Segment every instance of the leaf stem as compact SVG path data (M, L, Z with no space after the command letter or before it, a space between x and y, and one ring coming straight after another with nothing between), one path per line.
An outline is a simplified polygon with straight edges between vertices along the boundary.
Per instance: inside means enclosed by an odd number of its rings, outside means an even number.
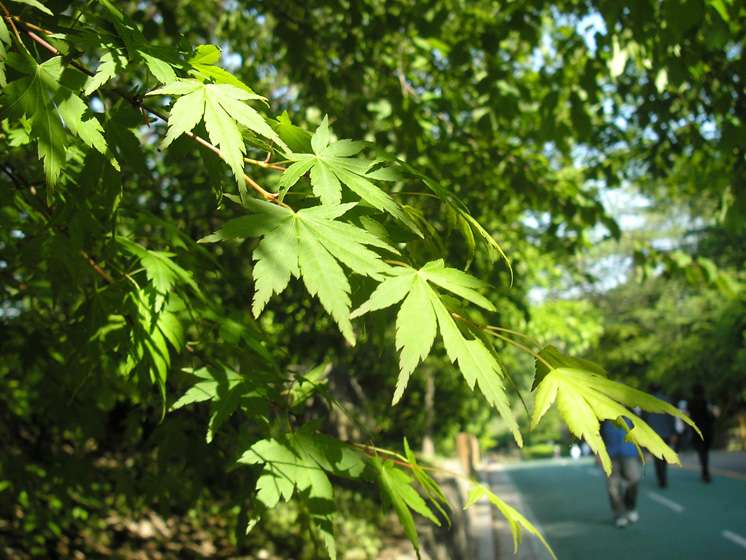
M494 336L525 351L544 364L550 371L556 369L552 365L537 353L533 351L526 346L519 343L508 337L498 334L499 333L489 332Z
M10 14L4 5L0 4L0 5L5 13L4 18L12 28L15 36L19 44L23 47L26 52L30 54L27 47L23 42L19 32L13 20L14 18Z
M490 325L485 327L486 330L490 332L493 331L498 331L508 333L522 338L526 340L536 347L542 346L536 341L527 335L520 332L505 328Z
M540 346L531 339L525 335L508 329L503 329L496 327L478 325L456 313L451 312L451 315L455 318L473 327L488 333L497 338L509 343L533 356L536 359L540 361L547 366L550 371L556 369L537 353L526 346L506 336L502 335L495 331L500 330L524 337L531 341L536 346Z
M77 24L84 13L90 6L93 2L93 0L88 0L84 8L81 9L72 24L70 28L71 32Z
M112 278L104 271L101 268L94 260L94 259L87 254L84 250L80 250L82 255L89 263L98 274L105 280L107 284L113 284Z
M265 161L255 160L244 156L244 161L247 163L268 169L271 169L285 172L286 168L281 166L277 163L271 164ZM289 163L287 162L278 162L281 163Z
M396 265L411 269L413 267L412 266L404 262L395 260L383 259L382 260L382 261L388 264Z
M23 22L21 21L19 16L12 16L12 18L22 23L26 26L39 32L47 35L51 35L54 33L52 32L44 29L33 24L27 22Z
M437 467L429 467L411 463L407 461L405 457L393 451L387 449L356 443L352 443L352 445L362 450L367 455L375 457L381 454L392 456L393 458L382 457L381 459L392 462L397 465L408 468L412 470L418 469L420 470L445 474L461 479L473 484L471 478L456 472Z
M418 196L429 197L440 200L442 198L432 193L417 192L409 191L399 191L397 192L393 192L389 193L393 196L398 195Z

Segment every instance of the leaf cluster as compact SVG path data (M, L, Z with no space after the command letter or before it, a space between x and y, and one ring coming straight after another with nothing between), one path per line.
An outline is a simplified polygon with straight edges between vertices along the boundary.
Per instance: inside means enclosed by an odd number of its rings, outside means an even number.
M339 477L377 484L384 507L392 507L419 554L413 512L438 522L435 512L445 515L445 498L404 441L405 457L378 449L372 437L354 444L324 432L314 404L347 415L346 406L331 394L322 364L309 362L314 349L283 348L277 343L286 325L272 319L278 313L314 308L316 324L293 320L299 330L332 324L349 349L378 328L386 341L386 323L393 324L393 345L399 355L393 405L402 400L411 379L428 357L437 353L506 420L519 447L524 441L508 397L519 392L500 355L507 344L536 357L534 427L555 400L572 433L587 440L607 463L598 421L629 416L626 406L681 415L654 398L611 382L596 365L565 356L550 347L531 349L520 334L496 325L500 310L492 283L468 270L473 263L494 268L501 285L513 284L513 267L493 234L499 224L492 213L488 230L474 214L461 184L465 162L452 174L417 167L419 144L401 158L371 142L337 139L327 116L307 128L292 122L286 112L272 119L270 100L218 66L222 52L215 45L152 44L128 3L121 7L106 0L88 3L74 16L25 0L28 11L8 11L0 24L1 61L0 122L7 147L0 153L5 186L1 213L3 322L12 334L0 347L9 365L0 366L0 384L23 398L1 417L19 435L10 452L0 455L3 464L17 453L34 455L25 433L53 449L61 441L74 440L73 454L123 431L125 451L138 456L141 436L151 434L160 473L151 488L168 477L174 487L179 479L168 466L173 457L199 447L242 491L234 497L242 517L238 540L280 501L298 501L314 542L336 558L334 482ZM557 181L558 197L582 208L577 230L598 216L598 208L578 186L579 175ZM460 45L421 39L406 47L430 51L423 65L438 65L434 50L453 59L446 72L469 64ZM4 490L11 506L43 510L43 496L29 504L30 482L15 470ZM642 421L635 419L629 438L671 462L677 458ZM473 105L450 120L431 113L433 135L461 144L454 127L464 118L480 121ZM515 536L531 524L482 486L476 486L469 503L485 495L508 517ZM534 194L544 185L527 170L528 154L502 152L510 138L501 145L480 145L531 176ZM417 92L433 75L412 86L415 69L400 72L400 90L434 111L436 101ZM122 409L140 411L141 421L125 428L108 426ZM516 40L524 70L532 32L525 29ZM492 10L480 5L478 24L482 35ZM489 93L479 86L468 94L477 107ZM462 249L461 267L446 264L454 247ZM401 196L403 192L427 193L423 205ZM397 117L407 124L414 118L404 106ZM78 508L86 505L85 494L69 497ZM148 494L168 503L170 490ZM39 353L29 353L29 343L43 340ZM501 202L506 188L498 188L490 203ZM514 217L520 213L513 199L505 212ZM503 84L502 94L516 97L509 84ZM67 408L80 408L80 415L64 416ZM431 9L431 23L445 20ZM539 165L550 170L560 158ZM531 139L545 139L541 129Z

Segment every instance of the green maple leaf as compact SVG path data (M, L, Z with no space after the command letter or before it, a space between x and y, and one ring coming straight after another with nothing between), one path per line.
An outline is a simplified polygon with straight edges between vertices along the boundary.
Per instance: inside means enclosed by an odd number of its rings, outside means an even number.
M95 75L87 79L84 95L88 96L101 87L107 82L121 72L128 66L129 62L124 54L121 50L108 46L110 50L101 56Z
M450 519L448 515L441 505L442 504L453 510L447 499L442 492L436 481L431 477L427 473L424 469L420 468L406 438L404 440L404 447L407 460L412 467L412 472L420 486L425 492L430 502L441 514L448 522L450 528Z
M288 154L293 153L258 112L245 102L249 100L267 100L262 97L228 83L206 84L194 79L186 80L180 79L153 91L147 95L168 95L177 97L168 119L168 132L161 145L165 149L178 137L196 127L200 121L204 122L211 143L220 149L222 157L231 168L241 190L245 189L243 158L247 152L239 125L243 126L255 133L274 142Z
M185 344L184 332L183 327L176 314L164 308L158 315L157 326L167 340L177 352L183 348ZM183 301L179 302L183 305Z
M47 184L50 188L48 198L51 198L52 187L56 184L66 159L67 140L63 125L37 69L35 62L15 53L10 53L6 60L7 64L32 74L12 82L3 88L2 94L4 110L0 115L0 120L12 114L15 118L28 117L31 125L31 137L38 142L38 155L43 161Z
M483 340L478 333L473 333L474 338L466 338L462 333L451 314L443 304L435 309L438 316L438 323L447 353L452 362L457 362L460 370L470 389L476 384L489 403L496 408L507 424L519 447L523 445L522 435L508 400L503 380L507 379L507 375L497 354L491 344Z
M307 153L312 151L311 144L311 133L304 129L292 124L287 111L284 111L277 119L274 129L295 153Z
M196 377L200 380L175 402L171 406L169 410L173 411L188 405L201 402L210 401L211 409L206 438L209 444L214 438L215 434L220 427L238 408L243 398L253 398L253 402L259 400L260 396L256 389L248 383L247 379L221 363L219 367L202 368L197 371L187 367L183 371Z
M387 180L391 177L373 168L377 162L370 160L350 157L358 154L368 145L364 142L345 140L331 142L327 116L326 116L311 138L311 146L313 154L294 154L295 163L288 167L281 177L280 183L282 196L305 175L309 174L314 195L325 205L338 205L342 199L342 184L370 205L395 217L421 236L420 230L415 223L391 197L373 183L372 179Z
M175 70L183 67L185 63L177 56L178 50L153 45L147 40L131 17L118 9L108 0L98 0L106 9L105 16L114 26L125 47L129 60L134 61L142 60L148 68L152 75L161 83L168 84L174 82L177 78Z
M255 93L251 88L230 73L215 65L220 59L221 55L221 49L214 45L201 45L196 47L194 53L186 59L190 66L189 73L196 77L206 78L206 80L212 80L216 83L228 84L242 89L251 94Z
M340 477L356 479L361 475L365 467L361 454L353 447L337 439L327 435L311 432L314 425L310 424L295 433L295 439L309 457L325 471Z
M310 294L318 297L323 306L336 322L347 340L354 345L355 340L350 319L350 285L342 265L359 274L379 280L389 267L367 246L380 248L396 253L394 249L367 231L336 219L354 207L355 203L307 208L295 213L290 209L259 200L249 200L245 204L254 214L226 222L224 228L199 242L211 242L244 237L263 237L254 251L255 266L253 272L256 290L252 308L255 316L259 315L271 297L284 291L292 277L301 278Z
M144 176L148 176L150 172L138 138L134 131L143 125L142 116L132 108L131 104L120 101L115 107L107 111L105 118L105 135L110 147L121 161L126 161L129 167Z
M593 362L581 358L577 358L565 355L560 352L553 346L550 345L541 350L540 355L546 361L536 360L535 366L535 375L531 390L534 391L552 368L548 367L547 363L551 364L554 368L559 367L564 367L585 370L605 377L607 374L605 370Z
M128 373L139 366L149 373L151 382L157 386L160 392L165 413L166 391L166 382L171 360L167 340L176 341L178 336L176 332L166 332L174 326L168 319L162 322L161 317L162 313L154 313L150 303L155 294L153 286L149 286L144 289L131 290L125 298L125 302L132 304L130 308L134 317L134 324L131 336L131 345L124 372Z
M86 76L73 68L63 68L61 56L54 57L39 65L27 55L11 53L6 58L6 63L26 75L8 84L3 88L2 95L3 110L0 114L0 120L10 114L15 118L27 117L31 125L31 136L37 141L39 156L43 161L47 183L50 187L47 197L51 200L53 189L66 162L67 140L65 126L86 144L108 157L111 164L118 170L118 163L108 148L101 124L90 112L84 102L73 91L85 82Z
M28 5L33 7L49 15L54 15L52 11L37 0L11 0L11 1Z
M6 24L4 19L0 19L0 44L5 44L10 45L12 44L12 40L9 29Z
M514 542L514 549L517 553L518 546L522 541L521 528L538 537L553 557L556 560L556 556L542 535L527 519L511 506L507 504L487 488L478 484L469 492L467 501L463 508L466 509L470 507L479 500L485 497L494 505L499 509L508 522L511 530Z
M173 286L184 284L190 286L201 299L205 297L192 277L192 273L176 264L172 259L177 254L150 250L126 238L118 236L116 242L133 255L139 258L148 278L159 293L164 295L168 293Z
M294 434L286 434L277 438L262 440L256 443L237 460L237 464L260 464L264 467L257 483L256 501L259 506L248 528L255 524L263 512L276 506L280 499L288 501L297 489L300 498L304 500L313 520L332 559L336 558L336 550L333 533L333 519L336 514L336 508L333 497L333 489L326 472L331 472L339 476L357 478L365 466L359 452L335 439L321 434L311 433L315 426L309 424Z
M391 506L395 511L405 533L412 543L419 559L420 555L418 537L412 512L412 510L424 516L440 527L440 522L429 508L424 500L411 485L414 479L401 470L396 468L392 461L383 461L377 457L370 459L370 465L374 470L382 502L382 506L384 510Z
M388 308L402 301L396 320L396 345L400 352L400 371L393 399L394 405L399 401L415 368L429 353L436 335L439 330L450 360L457 364L470 389L476 384L492 406L496 408L508 423L517 442L522 446L522 437L508 401L503 382L505 374L499 359L492 346L481 338L478 332L471 332L468 339L462 332L441 295L433 286L444 289L490 311L495 311L493 304L476 290L487 288L487 284L463 272L446 267L441 259L428 263L419 270L407 268L392 268L367 301L351 314L352 319L368 312Z
M3 18L0 18L0 87L5 87L7 83L5 67L5 62L8 55L6 45L12 45L12 41L9 30Z
M240 464L264 464L263 470L256 484L257 491L256 500L261 505L263 510L271 509L277 505L281 499L288 502L292 497L295 490L296 482L305 466L303 461L286 438L261 440L253 445L236 462ZM311 465L311 468L320 468L315 465Z
M535 427L552 404L556 402L559 410L571 432L578 438L583 438L600 458L605 471L609 474L611 470L611 462L600 434L600 421L611 420L628 431L625 439L647 449L655 456L674 464L680 464L677 454L642 420L629 409L638 407L650 412L671 414L685 421L699 433L698 429L690 419L671 405L643 392L608 379L598 366L583 366L590 363L565 356L551 346L539 353L541 359L537 361L537 378L541 379L536 393L531 428ZM633 429L627 428L623 418L630 419Z

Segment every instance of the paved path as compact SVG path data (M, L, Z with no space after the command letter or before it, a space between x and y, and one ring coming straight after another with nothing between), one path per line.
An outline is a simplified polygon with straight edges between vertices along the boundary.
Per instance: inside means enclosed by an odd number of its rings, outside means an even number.
M746 560L746 453L731 454L715 453L712 457L713 483L708 485L701 482L695 456L682 456L685 468L670 468L668 489L657 488L652 464L648 464L646 476L641 483L638 504L641 517L640 523L623 530L613 527L606 491L604 473L591 459L534 461L504 466L487 465L482 472L498 495L503 496L538 526L560 560L658 560L672 558L679 560ZM527 535L517 557L512 556L512 543L506 523L495 513L497 534L495 548L495 559L542 560L549 557L534 537Z

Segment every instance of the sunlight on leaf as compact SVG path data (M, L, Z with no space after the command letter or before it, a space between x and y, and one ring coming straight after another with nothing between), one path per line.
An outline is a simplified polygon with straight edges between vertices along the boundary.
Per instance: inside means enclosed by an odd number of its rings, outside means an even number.
M565 363L582 365L587 362L564 356L551 346L538 354L553 366L560 366L545 373L546 365L537 359L537 377L543 375L537 387L531 424L531 429L535 428L550 406L556 402L564 420L573 435L586 441L594 452L598 453L605 471L610 474L611 462L600 434L602 420L611 420L619 423L621 418L628 418L633 424L625 439L647 449L650 453L671 463L680 464L678 456L646 423L633 413L631 409L638 407L649 412L664 413L680 418L700 433L698 429L688 417L669 404L643 392L610 380L594 364L585 368L564 366Z

